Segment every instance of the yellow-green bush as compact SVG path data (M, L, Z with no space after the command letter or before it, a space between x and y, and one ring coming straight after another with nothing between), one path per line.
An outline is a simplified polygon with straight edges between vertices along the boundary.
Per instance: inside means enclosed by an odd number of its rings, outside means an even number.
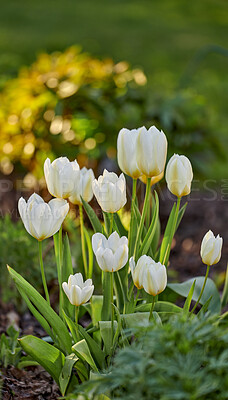
M61 53L41 54L31 67L21 69L17 78L9 81L0 96L1 107L0 112L0 168L3 173L10 174L14 169L32 172L38 178L42 175L41 166L46 157L55 157L63 154L73 158L78 156L80 161L84 164L88 163L88 158L96 160L106 153L111 157L115 157L115 149L112 145L119 130L124 126L132 127L140 124L142 120L143 105L144 97L138 88L146 83L146 77L140 69L131 70L126 62L120 62L116 64L110 59L101 61L82 52L76 47L72 47Z

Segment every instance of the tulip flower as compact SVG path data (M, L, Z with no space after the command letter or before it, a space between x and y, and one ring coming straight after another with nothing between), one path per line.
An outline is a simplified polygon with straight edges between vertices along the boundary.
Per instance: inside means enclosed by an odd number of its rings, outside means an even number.
M92 246L97 262L99 266L103 271L110 272L114 272L119 270L125 266L128 260L128 239L124 236L120 238L116 231L110 235L108 239L101 233L95 233L92 238Z
M126 181L124 175L122 174L118 177L114 172L108 172L105 168L103 175L99 176L98 180L94 179L92 186L93 192L99 204L103 211L107 212L114 213L121 209L125 205L127 200L126 195Z
M167 284L167 276L166 267L159 262L157 264L150 256L143 255L139 259L136 265L132 256L129 262L131 270L133 281L135 285L138 289L144 288L147 293L153 296L155 296L162 292L165 288Z
M193 173L191 164L188 158L182 155L174 154L169 161L166 170L166 179L168 187L171 193L175 195L180 198L189 194L191 190L191 184L193 177Z
M221 257L221 253L223 241L223 240L218 234L216 238L211 230L209 230L205 235L202 241L201 246L201 250L200 252L203 263L207 265L207 268L205 276L203 285L200 292L198 299L193 308L191 311L191 315L192 314L200 302L202 296L205 288L209 273L210 267L210 266L215 264L218 263Z
M47 158L44 164L44 172L48 190L52 196L65 199L71 196L74 190L75 182L80 179L80 169L78 164L76 160L72 162L69 161L67 157L59 157L51 163L49 158Z
M124 128L119 131L117 142L117 157L119 166L122 171L127 175L135 179L139 178L143 173L139 170L136 158L137 144L139 129L135 129L129 130Z
M62 286L62 287L69 300L72 305L79 306L86 303L91 297L93 293L94 289L94 285L92 285L92 280L88 279L84 282L83 283L83 278L81 273L77 273L74 275L70 275L68 279L68 283L63 281Z
M58 199L53 199L46 203L44 201L38 194L35 193L29 197L27 204L24 198L20 197L18 204L18 210L24 225L28 233L39 241L41 241L53 235L58 232L69 210L69 205L66 200Z
M200 252L203 263L210 266L218 263L221 257L221 252L223 241L223 240L218 234L216 238L211 230L209 230L205 235L202 241L201 247L201 251Z
M71 203L80 205L82 204L81 197L87 202L90 202L93 196L92 185L93 180L95 179L94 174L92 169L88 169L84 166L80 171L80 173L74 181L74 188L69 199Z
M142 174L149 178L151 178L160 175L164 171L167 153L167 140L165 135L163 131L159 131L154 125L148 130L144 127L138 128L137 150L136 155L137 163L138 167Z

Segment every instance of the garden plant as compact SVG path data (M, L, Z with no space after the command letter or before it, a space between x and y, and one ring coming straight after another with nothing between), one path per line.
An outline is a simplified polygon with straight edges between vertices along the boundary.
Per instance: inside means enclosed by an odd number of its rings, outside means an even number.
M221 314L222 307L226 305L228 296L228 284L227 280L221 298L215 284L208 276L210 268L220 260L223 240L218 234L216 238L211 230L206 233L201 243L201 258L207 269L205 275L180 283L168 283L169 259L173 239L186 209L184 197L190 194L193 175L191 163L187 156L174 154L166 164L168 142L165 133L152 126L148 130L144 127L130 130L122 129L119 133L117 143L118 164L123 173L118 175L105 169L102 175L95 179L93 171L84 167L80 169L77 160L71 161L66 157L60 157L51 162L48 157L44 164L44 174L48 189L53 198L47 203L35 192L27 201L21 197L17 206L26 231L37 240L44 293L44 298L30 283L26 276L23 277L14 270L12 265L7 268L26 304L48 335L44 340L30 335L19 338L19 343L27 355L46 369L57 383L63 396L71 396L72 392L80 392L92 399L93 393L98 399L125 398L133 399L136 392L127 389L127 372L134 357L139 356L137 369L141 360L148 374L155 360L159 360L157 353L170 333L172 347L176 345L181 357L183 347L178 345L178 331L181 345L186 347L186 355L190 346L199 347L200 354L204 354L202 345L197 338L193 345L188 337L184 340L184 332L192 331L195 338L197 329L210 335L210 343L214 345L215 337L209 327L222 325L224 337L227 333L226 314ZM67 234L63 234L62 225L70 207L69 201L79 207L83 271L73 271L71 252ZM59 302L58 313L53 309L50 301L45 272L46 266L43 260L43 241L53 236L59 288ZM164 233L160 235L159 208L159 197L153 186L165 176L169 192L176 196ZM142 398L149 399L152 393L159 398L163 393L156 388L164 363L164 357L172 359L173 353L164 348L161 357L162 362L149 386L140 381L137 387ZM125 174L132 178L131 215L129 226L124 225L119 212L127 203ZM145 182L145 194L142 211L137 196L137 179ZM93 281L95 261L99 267L103 293L97 291ZM89 204L94 194L103 214L103 223ZM84 211L87 215L94 231L92 241L84 223ZM182 296L185 300L181 307L170 300L170 293ZM197 359L196 367L198 371L208 368L206 357ZM116 368L121 368L122 380L115 379ZM172 331L176 338L172 344ZM166 395L165 399L185 397L170 397ZM155 344L159 338L158 349ZM209 314L211 319L205 322ZM127 360L125 366L121 360ZM75 393L71 398L78 398Z

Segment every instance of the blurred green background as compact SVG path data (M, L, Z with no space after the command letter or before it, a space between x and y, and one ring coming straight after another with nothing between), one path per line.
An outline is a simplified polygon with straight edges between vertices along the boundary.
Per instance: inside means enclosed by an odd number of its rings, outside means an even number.
M224 0L203 0L196 2L189 2L178 0L117 0L113 1L103 0L96 1L88 0L79 1L75 0L42 0L38 1L20 0L11 0L1 4L0 23L0 80L2 89L9 78L16 76L20 67L31 64L40 52L64 51L68 47L76 44L97 59L112 58L115 63L125 60L134 68L142 68L147 78L147 82L136 101L136 94L129 93L130 103L137 102L137 119L134 114L136 106L127 109L128 118L120 118L117 124L119 105L115 108L116 116L108 125L113 125L108 134L114 148L118 130L124 125L130 128L145 124L147 127L154 123L168 134L170 146L170 156L173 151L185 153L191 158L197 175L219 179L223 178L227 162L228 139L227 130L228 78L227 74L228 60L227 40L228 36L228 3ZM106 135L108 121L101 123L95 133L90 130L88 138L101 131ZM104 157L104 152L94 153L87 152L91 158ZM60 106L55 114L66 116L65 106ZM110 104L117 93L111 93L109 100ZM107 157L116 155L109 151ZM83 119L88 112L83 110ZM53 156L60 155L55 150ZM6 165L5 158L2 163Z

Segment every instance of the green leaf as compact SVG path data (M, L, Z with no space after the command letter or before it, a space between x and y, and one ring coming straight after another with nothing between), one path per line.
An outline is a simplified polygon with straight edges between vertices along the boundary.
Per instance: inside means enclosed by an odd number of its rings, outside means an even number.
M71 386L75 387L79 382L75 375L72 375L72 370L75 364L79 359L74 353L72 353L65 358L65 362L59 376L59 384L62 395L65 395L67 388L71 379L74 382L71 382Z
M144 327L149 325L149 312L135 312L137 313L129 314L122 314L121 317L122 322L126 327L127 328Z
M93 228L95 233L98 232L105 234L103 227L96 214L90 205L81 198L83 206L85 210Z
M176 226L176 230L177 230L183 217L188 203L186 202L179 211L178 214L177 222Z
M225 307L227 305L228 301L228 263L227 265L226 274L225 278L225 282L223 290L221 304L222 302L222 307Z
M28 354L44 368L52 377L59 386L59 379L64 363L64 359L65 359L64 355L60 350L44 341L34 336L29 335L19 339L18 339L20 344L24 351Z
M113 214L114 216L114 221L116 225L118 232L121 237L124 236L128 237L128 232L124 227L122 223L119 215L117 214L119 213L115 213Z
M58 343L62 351L67 354L71 353L71 347L72 345L71 338L65 324L62 320L48 304L46 300L19 274L15 271L12 268L8 267L9 272L11 276L15 282L17 287L22 290L28 298L31 303L35 306L41 315L45 318L48 323L52 328L54 335L49 335L54 337L53 341ZM30 308L33 313L34 309ZM34 316L38 315L34 312ZM51 332L46 332L49 334Z
M87 343L85 339L84 339L80 341L73 346L72 349L77 356L84 361L86 361L91 367L94 371L98 372L98 369L94 360L92 356Z
M103 300L103 296L101 295L93 295L91 299L91 316L93 325L95 325L101 320L101 316Z
M208 299L212 296L212 299L209 305L208 310L215 314L220 313L221 311L221 302L219 293L213 281L209 278L208 277L205 288L199 304L204 305ZM168 284L168 287L176 293L184 297L187 297L192 285L195 279L195 282L196 280L195 287L192 298L195 301L197 301L202 287L203 286L204 278L202 275L201 277L199 277L193 278L185 282L181 283L176 283Z
M83 228L86 241L87 248L88 252L88 268L89 278L92 278L93 270L93 255L92 244L90 236L86 228L85 227Z
M101 335L102 339L104 343L105 351L106 355L110 355L111 354L112 346L112 321L100 321L99 324ZM114 321L114 333L116 332L117 328L117 323L118 322Z
M148 254L147 253L151 244L156 231L156 229L159 213L159 200L157 194L155 190L155 211L153 214L152 220L149 228L141 246L139 254L139 257L144 254Z
M78 326L80 334L86 341L92 356L95 361L97 366L101 369L104 367L105 356L103 352L96 342L86 331L81 325Z
M111 312L111 276L110 272L102 271L103 279L103 296L102 315L102 320L110 320Z
M168 257L166 256L168 255L170 250L171 244L170 240L174 222L176 210L176 203L174 203L173 207L169 216L164 235L160 249L160 261L163 265L166 262Z
M194 280L191 287L187 297L183 308L183 312L184 314L188 314L189 312L192 299L195 287L196 280Z
M178 313L182 312L182 308L172 303L164 301L158 301L155 303L154 310L157 312ZM151 308L151 303L145 303L147 304L143 304L136 307L136 311L143 312L149 312Z

